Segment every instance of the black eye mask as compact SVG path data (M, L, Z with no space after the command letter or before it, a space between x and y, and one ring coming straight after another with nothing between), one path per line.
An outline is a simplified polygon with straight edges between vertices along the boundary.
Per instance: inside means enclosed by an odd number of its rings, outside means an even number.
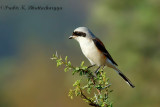
M74 31L72 35L77 36L86 37L86 33L81 32L77 32L77 30L75 33Z

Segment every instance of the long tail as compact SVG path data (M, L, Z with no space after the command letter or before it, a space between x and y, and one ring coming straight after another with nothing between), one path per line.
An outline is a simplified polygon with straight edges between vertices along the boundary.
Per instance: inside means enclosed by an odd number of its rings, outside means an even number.
M115 70L126 82L133 88L135 87L127 77L116 67L114 68Z

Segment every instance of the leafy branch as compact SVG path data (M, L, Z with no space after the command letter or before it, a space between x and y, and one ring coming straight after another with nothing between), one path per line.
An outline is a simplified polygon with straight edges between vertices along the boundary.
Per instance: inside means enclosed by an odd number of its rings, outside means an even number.
M103 69L99 70L100 71L96 74L93 73L90 69L90 67L84 66L84 61L82 61L79 67L75 67L70 63L72 62L68 61L68 57L66 56L64 60L63 60L61 56L58 56L57 51L56 54L53 54L52 60L56 60L57 66L58 67L62 65L65 65L64 71L66 72L71 71L72 73L72 75L79 74L81 78L82 77L86 77L86 83L83 82L83 86L82 83L82 79L78 80L77 79L73 85L74 89L70 89L68 96L69 96L72 100L74 96L79 96L87 103L91 106L98 107L112 107L112 103L108 101L108 94L113 91L109 89L111 85L108 82L109 79L106 76L105 72L103 72ZM92 96L93 97L88 97L88 96Z

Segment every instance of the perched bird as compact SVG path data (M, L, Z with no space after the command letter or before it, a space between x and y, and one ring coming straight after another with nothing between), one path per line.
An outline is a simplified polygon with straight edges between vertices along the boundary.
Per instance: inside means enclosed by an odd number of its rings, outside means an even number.
M90 30L86 27L79 27L75 29L73 33L69 38L70 39L74 39L78 41L80 45L82 51L86 58L90 61L91 65L92 66L88 66L91 67L96 65L98 66L98 70L97 68L96 72L97 73L99 69L103 66L103 67L107 65L109 67L113 68L127 83L133 88L135 87L131 82L117 67L118 66L116 62L113 59L109 53L106 49L104 45Z

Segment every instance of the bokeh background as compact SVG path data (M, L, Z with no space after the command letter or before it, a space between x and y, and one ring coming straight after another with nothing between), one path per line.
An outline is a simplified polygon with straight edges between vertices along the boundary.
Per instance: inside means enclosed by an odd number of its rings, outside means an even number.
M63 68L57 68L55 62L50 60L52 54L56 51L64 57L67 56L74 66L78 66L83 59L86 65L89 65L89 63L82 53L77 42L73 40L69 40L68 38L72 33L74 29L80 26L85 26L91 29L96 36L101 39L114 59L118 64L120 69L132 80L136 87L133 89L128 86L112 69L106 68L107 75L110 79L111 87L114 91L110 95L110 99L113 103L114 107L160 107L160 25L160 0L89 0L38 0L16 0L12 1L8 0L0 0L0 5L38 5L63 6L63 11L14 11L0 10L0 107L90 107L78 97L72 100L68 97L68 92L76 78L71 75L71 73L64 73Z

